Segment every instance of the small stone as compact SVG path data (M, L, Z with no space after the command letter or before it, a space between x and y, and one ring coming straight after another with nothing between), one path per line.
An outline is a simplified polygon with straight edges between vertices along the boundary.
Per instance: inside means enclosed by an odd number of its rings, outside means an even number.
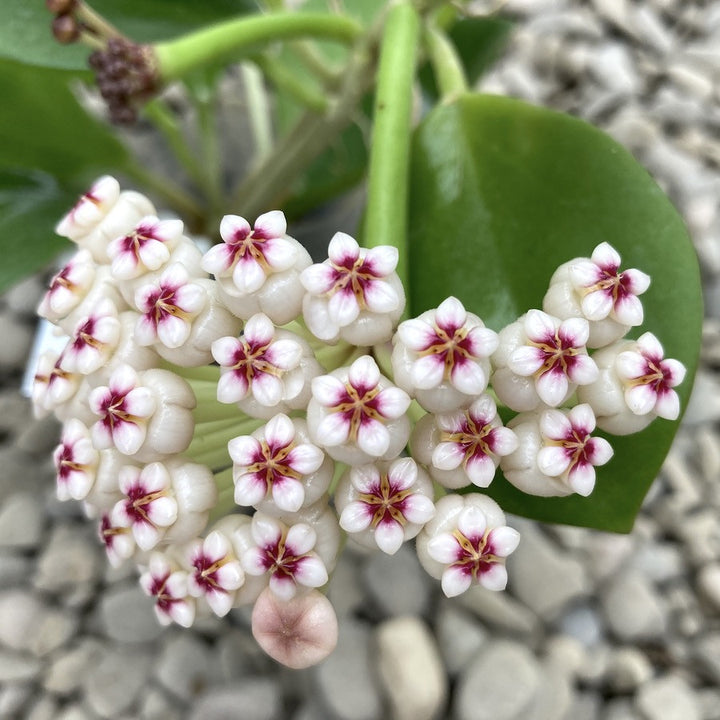
M712 683L720 687L720 631L714 631L698 637L693 646L692 651L693 660L699 674L706 678Z
M213 682L213 678L217 675L217 670L206 645L192 635L182 632L166 640L161 654L156 665L155 675L163 687L182 700L187 702L203 694Z
M30 422L21 428L16 440L16 446L23 450L38 456L46 456L51 454L59 442L61 426L57 419L50 415L44 418Z
M102 646L98 641L92 638L85 637L80 639L76 646L54 658L43 682L43 686L47 691L60 696L67 696L73 693L82 683L84 676L102 655Z
M600 532L591 534L588 541L587 550L589 557L588 565L595 580L600 581L616 575L618 570L623 566L631 555L635 552L636 540L634 536Z
M541 630L541 623L538 617L533 612L513 598L506 592L496 592L475 584L466 592L454 599L461 606L471 611L483 621L491 629L511 634L529 641L539 637Z
M13 587L18 585L22 585L30 578L32 570L32 563L29 558L18 555L0 554L0 588Z
M36 658L22 654L0 649L0 683L8 683L34 680L39 675L41 668L40 661Z
M37 571L34 580L35 588L56 594L72 591L76 592L80 586L86 586L93 583L98 578L100 567L99 546L96 541L94 528L86 524L78 526L59 525L55 527L45 548L39 559Z
M3 294L6 305L13 313L22 317L31 318L35 316L37 308L45 292L45 286L39 275L32 275L15 284Z
M424 623L415 617L398 617L387 621L378 626L376 633L378 652L378 675L388 698L394 720L434 720L440 717L444 709L448 690L446 677L435 641Z
M646 720L702 720L697 702L692 689L685 680L678 676L668 675L651 681L645 684L639 689L636 700L636 706Z
M363 571L363 578L369 594L377 604L384 616L408 615L421 615L427 612L430 601L432 580L422 568L415 553L410 545L404 544L396 554L391 556L381 552L375 553L366 564Z
M158 622L153 611L153 600L145 595L137 583L133 581L132 585L117 585L104 594L100 601L100 614L105 634L110 638L120 643L149 642L154 640L161 636L164 629Z
M714 687L712 688L701 688L695 691L695 695L702 720L715 720L719 717L718 712L718 708L720 708L720 688Z
M54 481L54 477L49 473L47 468L42 467L34 456L13 446L2 446L0 450L0 468L2 468L2 483L0 483L0 503L4 503L7 498L15 494L26 493L36 497L41 497L45 489Z
M336 649L328 658L315 668L315 674L320 695L324 703L337 720L375 720L383 716L382 704L372 669L375 661L370 649L370 633L367 626L356 621L347 620L340 625L338 643Z
M4 340L0 344L0 371L18 371L23 369L33 341L33 331L31 326L6 311L0 313L0 337Z
M331 602L340 621L347 616L353 615L357 609L366 603L363 590L359 581L365 561L362 556L346 548L339 558L336 566L332 573L327 589L327 597Z
M281 716L281 690L276 680L268 678L257 677L244 679L226 687L214 687L208 690L205 695L196 702L189 716L189 720L233 720L241 715L243 720L275 720Z
M642 81L636 70L631 56L626 46L615 43L607 43L598 47L594 61L590 68L593 75L609 90L626 95L636 95L642 86Z
M488 634L483 625L461 608L452 600L442 600L436 616L435 631L447 672L453 677L462 671L487 641Z
M33 686L29 683L11 683L0 686L0 717L5 718L10 718L21 712L23 708L33 693Z
M587 651L581 642L574 638L568 635L554 635L547 640L545 647L545 662L546 666L554 668L571 678L575 677L586 662Z
M58 720L58 708L57 701L50 696L46 695L41 697L29 708L24 720Z
M566 634L577 640L585 647L594 647L604 639L604 625L601 616L595 608L585 604L580 604L568 610L559 620L559 628Z
M684 574L685 570L684 558L677 544L669 542L654 542L641 545L631 559L630 565L654 583L665 583L675 579Z
M690 561L697 565L703 565L720 559L720 520L716 509L708 508L699 511L686 518L685 523L679 523L676 529L684 543L686 552Z
M151 688L149 691L144 693L139 708L139 720L180 720L181 716L180 712L163 692L155 688Z
M30 549L36 547L41 540L44 522L41 505L33 495L22 492L7 497L0 508L0 548L15 549Z
M215 648L218 660L220 677L226 681L233 681L244 675L262 674L268 671L273 662L259 647L250 632L230 627L225 632L217 641Z
M611 689L618 693L633 692L641 685L653 677L653 667L645 654L636 648L630 647L625 647L613 651L610 656L607 673L608 684Z
M702 567L698 575L698 587L703 596L705 597L716 611L720 610L720 563L712 563Z
M521 541L517 549L507 560L511 592L525 604L545 620L554 620L570 602L586 596L590 591L590 584L583 564L555 544L542 532L527 522L520 525Z
M573 696L572 681L565 671L555 666L544 663L541 681L532 704L532 712L528 715L534 720L555 720L566 717L572 706Z
M577 694L572 698L571 707L562 720L599 720L601 705L601 699L597 694L589 692L582 692Z
M92 711L104 718L113 718L130 710L149 680L152 657L146 653L123 648L118 648L107 651L101 660L90 668L83 681L86 700Z
M13 650L27 651L37 656L44 656L61 646L75 633L78 623L77 618L66 611L48 607L32 594L21 590L8 590L0 594L0 641Z
M540 667L536 659L524 645L507 641L498 641L487 645L460 677L455 693L455 717L459 720L527 720L542 679Z
M607 645L599 645L589 649L586 655L585 661L578 670L577 675L579 680L585 685L589 687L598 688L605 685L606 676L610 658L610 647Z
M606 704L603 716L603 720L639 720L637 712L630 699L626 698L611 698ZM643 720L647 720L645 717Z
M636 573L626 572L616 578L601 597L605 618L611 630L619 639L628 642L662 639L667 629L666 611L660 596L643 576Z
M21 430L34 421L33 420L30 401L24 397L14 388L0 391L0 434L6 434L12 438Z

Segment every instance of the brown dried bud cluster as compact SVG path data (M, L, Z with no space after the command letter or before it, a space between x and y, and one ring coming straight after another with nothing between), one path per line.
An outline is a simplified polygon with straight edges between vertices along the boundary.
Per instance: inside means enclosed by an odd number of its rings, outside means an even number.
M89 58L89 64L95 72L99 89L108 106L111 121L120 124L132 124L137 118L136 103L152 96L157 89L158 84L153 52L151 46L136 44L123 38L112 38L108 41L106 50L93 52Z

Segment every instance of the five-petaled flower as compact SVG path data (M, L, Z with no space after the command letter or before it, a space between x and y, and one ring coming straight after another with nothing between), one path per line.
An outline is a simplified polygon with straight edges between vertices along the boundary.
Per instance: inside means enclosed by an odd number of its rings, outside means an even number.
M79 420L73 417L64 425L60 443L52 453L57 475L57 498L62 501L70 499L79 500L85 499L92 488L99 459L99 452L93 447L88 428Z
M438 500L436 517L426 525L418 540L419 558L430 574L440 578L443 591L447 597L454 597L464 592L475 582L488 589L499 591L505 588L507 581L505 558L515 550L519 542L519 532L505 525L504 515L495 502L483 495L471 494L466 496L448 495Z
M360 464L378 459L390 459L397 456L405 445L409 436L409 420L405 414L410 404L410 397L402 390L394 386L382 376L374 359L367 354L354 361L350 367L337 370L330 374L315 378L312 383L313 398L309 401L307 413L309 430L314 442L324 448L336 460L353 464Z
M303 316L310 331L321 340L332 343L340 337L347 341L360 346L384 342L390 339L395 324L403 312L405 301L402 285L395 271L398 261L398 250L390 246L381 246L368 249L360 248L357 242L347 234L338 232L331 239L328 250L329 259L323 263L311 265L302 272L301 281L308 292L303 301Z
M55 230L57 234L74 240L84 235L100 222L107 213L116 203L120 196L120 186L117 180L110 176L102 176L96 180L88 190L80 196L73 207L58 223Z
M97 274L96 267L91 255L88 250L79 250L63 268L53 277L47 290L38 308L38 314L52 321L57 322L67 316L82 300L92 286Z
M517 450L518 442L512 430L503 426L494 401L489 395L483 394L467 409L435 415L426 415L416 424L411 441L414 456L426 465L431 476L444 487L451 488L464 487L471 483L482 488L488 487L492 480L501 457Z
M188 551L188 562L190 569L188 580L188 590L190 595L197 598L203 597L213 612L220 617L225 616L233 606L236 591L244 584L244 572L238 559L234 556L232 545L224 533L214 529L203 541L199 539L190 544Z
M403 542L416 536L435 513L432 484L425 471L418 467L413 458L399 458L390 464L382 463L351 468L341 479L335 495L336 507L340 515L340 526L356 540L365 545L376 546L385 553L392 554L398 551Z
M163 553L155 552L150 555L147 570L140 575L140 585L146 594L156 599L154 607L157 618L162 625L169 625L172 621L184 627L191 627L195 617L195 604L188 592L188 573L182 570Z
M324 585L329 578L325 565L316 552L313 551L317 541L317 534L311 526L305 523L299 523L289 526L261 512L256 512L252 519L251 535L255 545L242 554L241 563L246 573L256 576L269 575L269 588L280 598L288 600L296 595L300 586L307 588L315 588Z
M440 412L456 408L483 392L487 388L490 372L490 357L498 347L498 335L492 330L485 327L481 319L472 313L468 313L458 299L450 296L440 304L436 310L427 311L417 318L405 321L398 326L392 358L394 377L398 385L415 397L427 411Z
M122 563L133 555L137 547L129 527L113 523L112 512L103 512L98 528L98 535L105 548L108 560L113 567L119 567Z
M292 420L282 413L273 417L267 424L252 435L236 437L228 442L228 451L234 464L233 475L235 486L234 498L236 503L243 506L257 506L270 497L279 510L294 513L309 502L317 500L328 487L332 474L332 461L325 463L325 455L317 446L309 442L304 421ZM306 499L306 492L310 488L311 497Z
M98 304L91 314L79 321L68 343L61 359L61 366L66 371L88 375L100 369L110 358L119 344L121 336L121 326L117 310L112 300L106 298Z

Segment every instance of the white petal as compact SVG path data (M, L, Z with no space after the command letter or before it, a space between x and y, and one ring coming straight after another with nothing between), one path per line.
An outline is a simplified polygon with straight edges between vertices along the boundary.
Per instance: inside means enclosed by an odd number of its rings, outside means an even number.
M352 501L343 510L340 516L339 521L340 527L344 530L349 533L361 532L369 527L373 516L370 506L360 501Z
M246 397L249 387L244 375L230 371L221 374L218 381L217 392L217 398L219 402L230 404L235 403Z
M275 366L286 371L296 367L300 361L302 354L302 348L298 342L290 339L281 339L272 343L266 352L266 359Z
M578 348L586 345L589 337L589 323L583 318L570 318L563 321L558 328L558 336L574 347Z
M686 374L686 368L680 361L673 359L665 359L660 364L661 369L665 375L666 381L670 387L674 387L683 382Z
M132 525L132 531L135 541L140 549L146 551L150 550L156 547L161 537L161 533L155 526L148 522L137 522Z
M635 295L643 294L649 287L651 280L649 275L637 269L628 269L622 273L623 280L627 281L629 280L628 286L629 291Z
M130 422L120 422L115 425L112 432L113 443L119 452L128 456L136 454L145 441L146 433L146 429L144 425L140 425Z
M377 494L381 480L378 468L373 464L369 464L353 467L350 472L350 479L352 484L358 492L369 494Z
M539 310L533 309L528 311L524 323L525 334L531 341L539 343L544 343L554 339L556 328L556 324L551 316Z
M465 452L459 444L451 442L441 442L434 449L432 455L432 462L433 466L439 469L448 471L457 468L463 461L465 457Z
M234 284L239 291L244 294L250 294L255 292L262 287L266 279L266 275L263 269L257 261L249 255L241 257L234 268L232 276Z
M216 562L224 558L231 551L231 546L227 538L223 533L216 531L212 531L207 536L203 542L202 547L202 551L212 562Z
M422 351L426 349L438 339L435 331L429 324L422 320L418 319L412 319L402 322L398 327L397 334L401 342L411 350Z
M153 344L157 338L157 328L151 317L147 315L141 315L138 319L136 325L135 324L134 336L137 343L142 346L148 346Z
M174 523L178 516L178 507L175 499L167 496L162 496L152 501L146 508L149 520L158 527L168 527Z
M321 586L328 582L328 574L324 564L320 558L316 556L308 556L300 560L295 571L294 577L297 582L303 586L313 588Z
M423 525L429 521L435 514L435 507L431 499L419 493L416 493L406 498L404 506L403 514L408 521L414 524Z
M317 295L323 294L330 291L334 285L336 280L336 272L331 265L324 263L312 265L302 271L300 278L302 284L308 292Z
M520 533L513 528L506 526L501 526L491 530L488 536L488 545L491 553L500 557L508 557L517 547L520 540Z
M348 325L355 321L359 315L360 309L355 295L350 287L333 292L329 299L328 304L328 311L331 321L341 327Z
M600 466L605 464L610 460L614 453L612 447L608 441L603 438L597 437L593 437L586 445L586 450L588 459L594 466Z
M471 505L464 508L459 514L457 520L457 526L459 531L469 540L477 540L483 536L487 527L487 519L484 513L480 508Z
M587 294L582 300L581 304L583 315L589 320L594 321L598 321L607 317L613 308L613 299L611 294L605 290L601 289Z
M451 375L451 379L452 383L459 391L468 395L477 395L483 392L487 386L488 379L482 367L476 363L470 360L458 361L453 368Z
M157 327L158 338L163 345L168 348L179 348L185 343L190 335L191 329L191 324L182 318L174 315L165 314L160 320Z
M272 407L278 404L282 398L284 389L282 381L278 378L272 375L265 373L257 373L252 380L252 393L256 400L262 405L268 407Z
M618 299L614 306L614 318L620 323L624 325L634 326L638 326L642 324L644 319L644 313L642 303L635 295L627 295Z
M470 342L469 352L476 357L488 357L496 351L499 345L499 335L492 330L488 328L476 326L469 331L465 340Z
M659 361L664 357L664 351L661 344L655 335L649 332L646 332L638 338L637 345L641 352L648 358Z
M568 481L573 490L578 494L584 497L590 496L595 486L596 474L593 465L586 463L579 463L572 468L568 476Z
M378 411L385 417L391 419L396 419L402 416L408 410L411 400L409 396L401 389L394 387L388 387L380 392L376 397Z
M350 236L342 232L337 232L330 241L328 249L328 255L330 260L337 265L344 265L347 261L354 262L358 259L360 251L358 243Z
M231 560L223 563L217 571L218 583L226 590L235 590L242 586L244 579L244 573L238 560ZM222 554L218 559L224 558L230 550L228 542L228 551Z
M459 567L449 567L442 573L441 586L444 593L447 597L455 597L465 592L470 586L472 582L472 577L470 573L465 571Z
M280 540L282 532L280 524L273 518L263 513L258 512L253 517L251 527L251 533L254 540L259 546L264 547L268 545L274 545Z
M471 481L475 486L483 488L488 487L494 478L496 467L492 460L487 455L474 455L467 460L466 467L466 472Z
M402 491L411 487L417 481L417 466L414 460L409 458L402 458L393 462L389 470L389 478L395 484L397 491Z
M380 380L380 374L379 369L374 359L368 355L364 355L359 358L351 365L348 374L349 383L358 390L367 390L375 388Z
M182 627L188 628L192 626L195 616L195 604L187 600L184 601L172 603L168 612L171 618L174 622Z
M125 399L125 409L132 415L139 418L146 418L152 415L155 411L157 404L156 399L152 391L146 387L136 387L126 394Z
M287 447L293 440L295 436L295 428L289 417L283 413L279 413L269 420L265 426L264 433L266 441L271 445L277 448Z
M542 473L551 477L556 477L561 475L566 471L570 464L570 458L564 448L559 446L547 446L540 449L537 456L537 464Z
M226 273L234 260L232 248L225 243L221 243L210 248L203 256L200 264L202 269L206 272L219 277Z
M541 400L547 405L554 407L563 402L568 392L569 386L568 380L564 373L558 371L550 370L539 376L536 381L536 390Z
M639 415L645 415L651 412L655 407L657 400L657 394L652 386L648 385L637 385L626 390L624 396L627 405L634 414Z
M305 476L310 475L318 470L323 463L325 455L319 448L311 444L300 444L293 448L288 455L287 460L290 467L298 473Z
M242 556L241 561L241 566L247 575L258 576L264 575L267 570L265 563L265 553L258 547L253 547L246 551Z
M292 478L288 478L280 481L275 481L272 490L272 496L273 500L279 509L288 512L297 512L302 506L305 499L305 491L302 483Z
M273 341L275 333L275 327L268 317L262 313L257 313L247 320L244 330L244 334L246 341L250 344L258 346L264 346L268 345Z
M365 258L365 263L370 266L371 272L377 277L384 277L390 274L396 269L399 257L398 249L392 246L377 246L366 251Z
M274 210L265 213L257 217L254 224L254 232L264 238L278 238L284 236L287 230L287 223L283 212L279 210Z
M281 272L290 268L295 264L297 257L297 252L296 245L288 239L279 237L263 242L260 247L267 263L274 272Z
M318 426L316 433L318 441L325 447L334 447L345 443L348 439L350 431L350 422L346 420L342 413L331 413L322 420Z
M646 359L641 353L633 351L625 351L619 353L615 361L615 367L621 378L629 380L643 376L648 370L648 364Z
M479 579L480 584L487 589L494 591L500 591L504 590L507 584L507 571L504 564L500 563L492 563L490 567L480 574Z
M574 383L581 385L587 385L596 381L599 375L599 370L594 360L588 355L581 354L575 356L572 363L568 369L568 378Z
M420 389L430 389L438 387L443 381L445 373L445 365L444 360L441 356L434 354L430 354L420 358L412 363L410 370L412 381L414 386Z
M432 559L442 564L449 564L454 562L459 559L462 555L460 546L456 538L450 532L444 532L437 535L428 541L427 549L428 553Z
M233 608L234 596L230 593L219 590L211 590L204 596L210 608L215 615L219 617L223 617Z
M404 529L397 521L392 519L381 521L374 530L374 537L379 549L389 555L395 554L401 546L404 540Z
M297 557L309 553L313 548L317 541L317 535L315 531L312 527L304 523L299 523L290 527L287 534L285 543L289 554Z
M220 225L220 233L222 238L227 242L245 238L250 234L251 228L248 222L245 218L235 215L225 215L222 219Z
M592 286L600 280L602 276L600 269L595 263L589 260L580 259L572 262L569 268L569 272L571 281L574 286L580 288L588 287Z
M392 312L397 309L400 302L398 295L394 288L388 283L381 280L366 281L363 289L365 304L370 311L381 314Z
M493 430L490 443L492 452L498 456L505 456L514 452L518 447L519 442L516 434L511 429L504 427L498 427Z
M211 347L211 351L214 359L220 366L227 367L232 367L236 362L238 351L242 349L243 345L239 339L234 337L226 336L213 341Z
M357 433L357 443L361 450L369 455L376 457L381 457L387 452L390 442L390 436L386 427L380 422L374 419L370 419L362 423Z
M465 308L457 298L450 296L443 301L438 307L435 316L435 321L436 325L451 334L464 325L467 318L467 314Z
M541 349L533 346L524 346L514 349L508 361L508 366L515 374L523 376L531 376L541 368L545 360L545 354Z
M228 451L231 458L234 462L241 466L250 466L262 457L262 452L260 442L252 436L239 436L228 441Z
M541 414L539 425L541 433L546 437L553 440L563 440L571 437L573 429L571 422L565 414L558 410L546 410Z
M334 407L341 401L345 395L346 391L345 385L336 377L329 375L314 378L311 385L313 398L320 404L327 407Z
M265 497L267 492L267 487L266 483L262 482L257 473L246 473L239 476L235 482L234 499L235 503L242 506L254 506L261 502Z
M665 389L658 393L654 410L659 417L670 420L675 420L679 416L680 408L679 398L677 394L674 390Z
M569 418L574 429L589 434L595 429L596 423L596 419L593 411L590 405L586 404L579 404L570 410L569 414Z
M281 600L288 601L295 597L297 593L297 588L295 582L292 578L285 575L274 574L270 577L269 586L271 591Z

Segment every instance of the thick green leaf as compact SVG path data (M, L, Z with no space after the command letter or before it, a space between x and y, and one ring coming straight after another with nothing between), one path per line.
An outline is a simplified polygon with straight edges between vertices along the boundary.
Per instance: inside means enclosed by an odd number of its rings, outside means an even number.
M622 254L624 267L636 267L650 273L653 283L644 297L645 325L632 336L649 329L659 337L668 356L680 359L688 369L688 377L678 390L684 408L687 401L699 353L702 306L697 259L681 219L654 181L626 150L596 129L576 119L507 98L469 95L431 112L414 135L409 216L411 257L410 298L413 315L438 305L447 295L454 295L496 331L533 307L539 307L552 272L559 264L576 256L588 256L599 242L608 241ZM616 452L609 464L599 469L596 487L590 498L536 498L517 491L499 476L488 491L507 511L542 520L623 532L631 530L635 515L670 446L678 424L658 419L646 431L630 436L609 438Z
M0 167L19 167L43 170L61 179L76 177L80 173L94 172L121 167L127 159L126 150L109 130L89 116L81 107L69 89L68 83L72 78L71 74L63 71L33 67L10 61L0 59L0 96L3 100L3 110L0 116Z
M61 251L69 247L69 243L54 234L54 226L74 201L74 197L61 190L51 176L40 172L0 170L0 251L2 255L0 266L0 293L27 275L37 271L51 261Z
M134 40L140 42L150 42L170 38L223 19L251 12L257 9L257 4L251 0L214 0L207 2L195 0L91 0L90 5L120 30ZM86 68L86 59L90 49L81 45L62 46L53 40L50 28L53 16L45 9L43 0L2 0L0 11L0 56L30 64L63 69L81 70Z

